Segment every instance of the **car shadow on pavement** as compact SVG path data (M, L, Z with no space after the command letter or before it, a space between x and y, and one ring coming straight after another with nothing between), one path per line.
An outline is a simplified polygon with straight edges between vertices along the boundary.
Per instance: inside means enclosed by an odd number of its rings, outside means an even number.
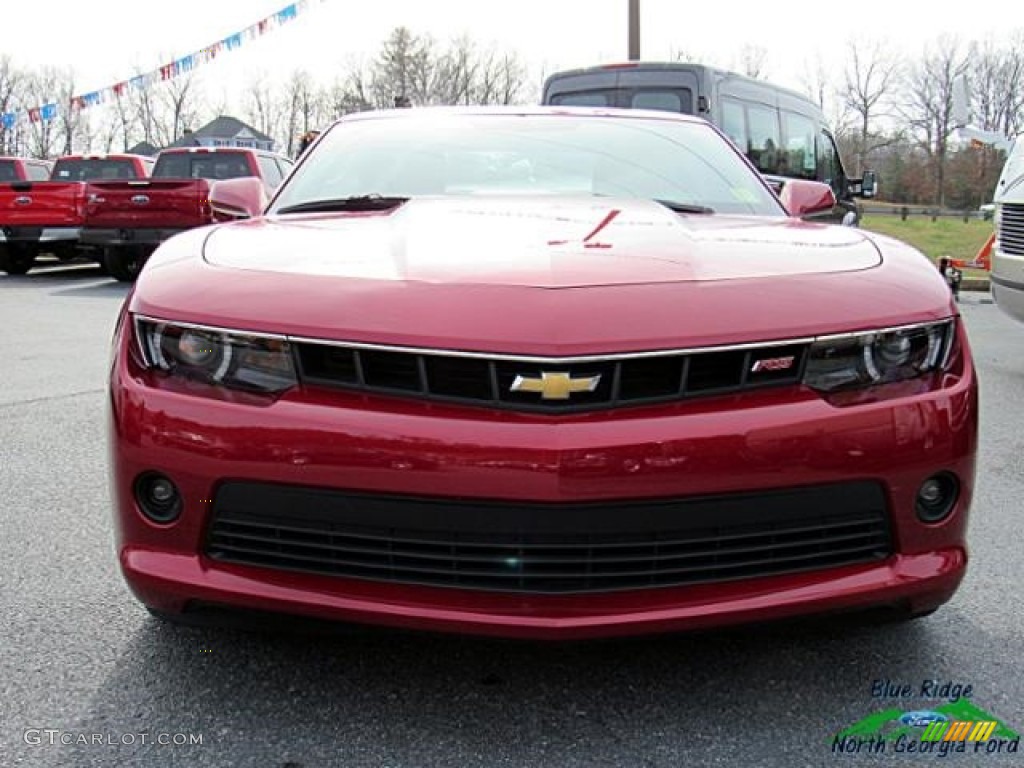
M957 618L951 606L934 617L905 624L868 625L848 617L646 638L550 644L382 630L352 630L338 634L276 633L172 626L154 618L144 619L120 655L116 668L81 715L80 730L101 733L182 732L203 734L203 745L180 747L194 764L283 766L516 765L528 766L703 765L693 755L711 756L726 765L825 765L834 733L893 703L871 699L872 682L889 678L914 685L934 677L962 678L961 659L943 643L944 627ZM109 747L125 765L159 765L164 752L137 744Z

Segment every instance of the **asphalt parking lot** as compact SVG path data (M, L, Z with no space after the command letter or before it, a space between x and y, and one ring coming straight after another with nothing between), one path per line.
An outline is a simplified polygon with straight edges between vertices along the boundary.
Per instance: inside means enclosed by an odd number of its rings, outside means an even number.
M855 621L806 622L730 631L583 644L549 645L367 630L333 634L279 634L165 627L132 599L115 567L105 470L104 384L111 330L127 287L104 277L91 266L41 268L22 278L0 277L0 614L0 764L7 766L258 766L262 768L484 766L788 766L927 764L942 758L965 766L1024 765L1020 753L907 754L836 753L833 734L893 702L871 697L879 680L910 687L915 697L926 680L972 687L972 702L1020 731L1024 728L1024 621L1018 580L1024 561L1017 537L1024 481L1024 329L1002 315L985 294L964 294L962 304L982 384L981 455L970 533L972 564L956 599L930 618L906 625L865 626Z

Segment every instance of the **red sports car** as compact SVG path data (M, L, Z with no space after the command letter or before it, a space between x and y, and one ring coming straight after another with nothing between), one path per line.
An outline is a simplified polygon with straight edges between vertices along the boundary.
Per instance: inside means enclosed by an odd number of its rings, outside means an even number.
M928 613L951 598L965 572L967 519L975 471L978 387L964 328L945 282L923 255L900 242L851 228L808 223L798 218L835 201L826 184L790 179L778 194L721 133L701 119L659 112L536 108L401 110L344 117L323 133L266 207L252 178L219 182L210 198L220 217L240 219L178 235L159 247L129 295L117 326L110 382L110 444L119 564L134 594L155 613L173 619L228 608L457 632L540 638L578 638L664 631L874 607L908 618Z

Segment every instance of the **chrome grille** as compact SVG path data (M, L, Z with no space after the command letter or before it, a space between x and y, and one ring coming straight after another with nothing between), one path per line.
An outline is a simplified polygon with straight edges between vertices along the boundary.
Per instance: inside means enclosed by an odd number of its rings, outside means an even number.
M1008 254L1024 256L1024 204L1003 203L1001 211L1001 221L997 229L997 238L999 249Z

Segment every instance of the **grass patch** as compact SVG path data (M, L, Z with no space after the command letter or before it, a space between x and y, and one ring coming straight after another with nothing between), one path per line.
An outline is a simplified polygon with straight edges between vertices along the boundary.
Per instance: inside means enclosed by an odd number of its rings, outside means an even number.
M974 219L965 222L960 218L940 218L934 222L928 217L911 217L904 221L897 215L889 216L875 214L864 216L860 224L863 229L894 237L912 245L937 263L940 258L945 257L970 261L975 257L993 231L993 222ZM965 277L987 277L988 273L983 270L968 269L963 271Z

